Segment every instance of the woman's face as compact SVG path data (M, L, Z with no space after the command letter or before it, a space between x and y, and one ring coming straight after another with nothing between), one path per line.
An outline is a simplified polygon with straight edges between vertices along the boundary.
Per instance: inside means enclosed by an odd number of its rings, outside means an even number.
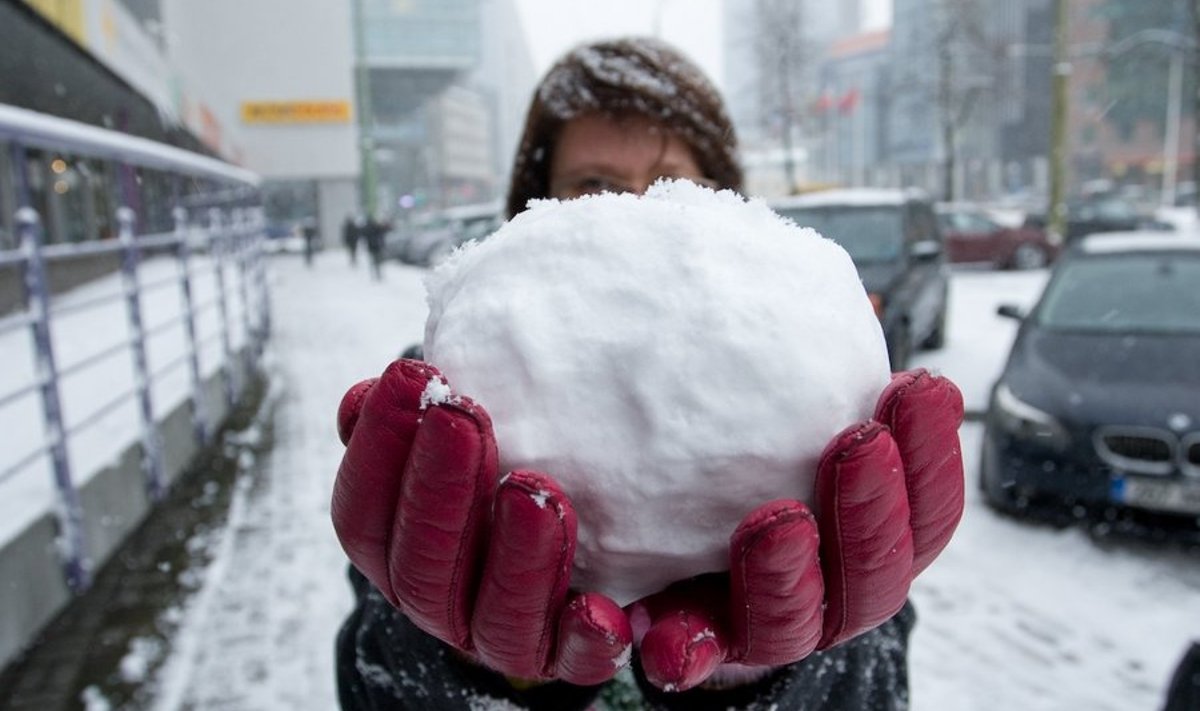
M687 144L655 123L640 117L614 118L593 114L573 118L563 126L553 153L549 176L549 197L567 199L603 192L629 192L641 194L658 178L685 178L701 184L710 185Z

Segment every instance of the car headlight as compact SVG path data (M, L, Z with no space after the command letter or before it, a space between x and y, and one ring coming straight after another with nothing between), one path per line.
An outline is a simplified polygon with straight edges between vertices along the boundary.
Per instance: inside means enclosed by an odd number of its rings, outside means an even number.
M1066 449L1070 442L1070 437L1065 428L1058 420L1049 414L1019 399L1005 383L1001 383L996 387L993 399L993 411L1000 426L1015 437L1057 450Z

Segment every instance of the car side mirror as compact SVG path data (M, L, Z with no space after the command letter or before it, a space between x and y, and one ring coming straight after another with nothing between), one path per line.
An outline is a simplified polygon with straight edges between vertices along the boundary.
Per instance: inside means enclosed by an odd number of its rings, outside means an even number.
M931 239L925 239L916 242L911 245L909 249L910 256L918 260L926 261L935 258L941 254L942 248L938 241Z
M1013 319L1019 321L1024 320L1025 314L1021 308L1015 305L1009 304L997 306L996 314L1002 317Z

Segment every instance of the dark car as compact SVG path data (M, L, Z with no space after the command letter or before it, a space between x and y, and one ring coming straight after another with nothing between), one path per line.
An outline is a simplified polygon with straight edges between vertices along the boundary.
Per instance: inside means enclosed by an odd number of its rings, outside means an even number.
M1171 226L1155 219L1152 215L1142 214L1132 202L1119 196L1092 196L1082 199L1067 202L1067 212L1065 241L1069 243L1092 234L1154 230L1170 230ZM1026 221L1026 227L1044 229L1048 226L1045 214L1031 214Z
M1060 250L1058 245L1049 239L1045 229L1030 225L1007 227L995 221L982 209L973 205L958 203L947 203L936 206L939 223L944 237L948 262L954 263L985 263L1000 269L1030 269L1044 267L1056 258Z
M396 235L389 250L389 256L409 264L420 266L435 266L460 246L470 241L483 239L497 229L503 222L503 206L498 200L493 202L456 206L422 216Z
M1137 527L1144 523L1179 525L1194 529L1200 526L1200 240L1161 234L1135 233L1086 237L1061 257L1031 314L1022 318L1016 307L1001 306L1000 314L1022 319L1005 368L994 387L986 416L980 484L986 500L996 509L1064 522L1075 518L1125 521Z
M800 225L814 228L824 236L839 243L853 259L882 324L892 369L899 370L907 367L911 353L918 348L941 348L945 342L948 282L943 241L930 200L921 193L899 190L843 189L823 191L771 201L774 210Z

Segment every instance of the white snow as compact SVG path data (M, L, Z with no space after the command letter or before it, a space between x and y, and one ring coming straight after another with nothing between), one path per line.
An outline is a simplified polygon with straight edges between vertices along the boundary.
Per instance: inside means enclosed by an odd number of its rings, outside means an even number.
M450 387L444 379L434 377L429 380L420 398L420 406L422 410L426 409L431 406L451 402L453 397Z
M279 389L274 452L246 475L253 484L230 531L237 544L218 547L218 560L195 576L200 590L212 589L203 612L194 604L164 613L169 628L182 624L181 638L170 640L170 674L156 673L151 683L159 697L180 703L156 705L164 711L246 709L330 710L336 707L332 651L334 632L351 605L344 558L329 521L328 498L342 449L335 431L335 412L344 390L364 377L380 374L389 359L420 338L425 318L420 269L388 266L384 283L372 283L364 268L352 272L342 254L323 253L310 272L296 256L275 260L274 377ZM1075 530L1058 531L997 516L976 495L981 425L970 421L962 427L967 483L966 514L949 548L913 586L918 621L912 640L909 666L913 709L968 711L1034 711L1159 709L1171 672L1189 641L1200 637L1200 559L1149 545L1097 542ZM961 384L968 403L980 403L1003 362L1016 322L994 316L997 303L1030 304L1046 278L1043 272L954 272L948 343L943 351L916 354L916 364L940 368ZM91 689L91 708L103 708L103 694Z
M430 311L424 353L458 392L479 402L492 416L504 470L532 469L553 475L576 506L580 526L572 583L626 604L694 575L728 569L728 538L741 519L758 505L783 497L811 501L817 460L837 431L869 417L890 376L883 334L850 257L835 243L778 217L762 203L680 181L656 183L645 196L607 194L568 201L539 201L487 240L460 251L428 279Z
M1130 232L1122 232L1100 233L1083 238L1080 242L1080 247L1086 252L1096 254L1105 254L1137 249L1152 251L1169 251L1185 249L1192 250L1200 250L1200 239L1196 233L1187 231L1134 231Z

